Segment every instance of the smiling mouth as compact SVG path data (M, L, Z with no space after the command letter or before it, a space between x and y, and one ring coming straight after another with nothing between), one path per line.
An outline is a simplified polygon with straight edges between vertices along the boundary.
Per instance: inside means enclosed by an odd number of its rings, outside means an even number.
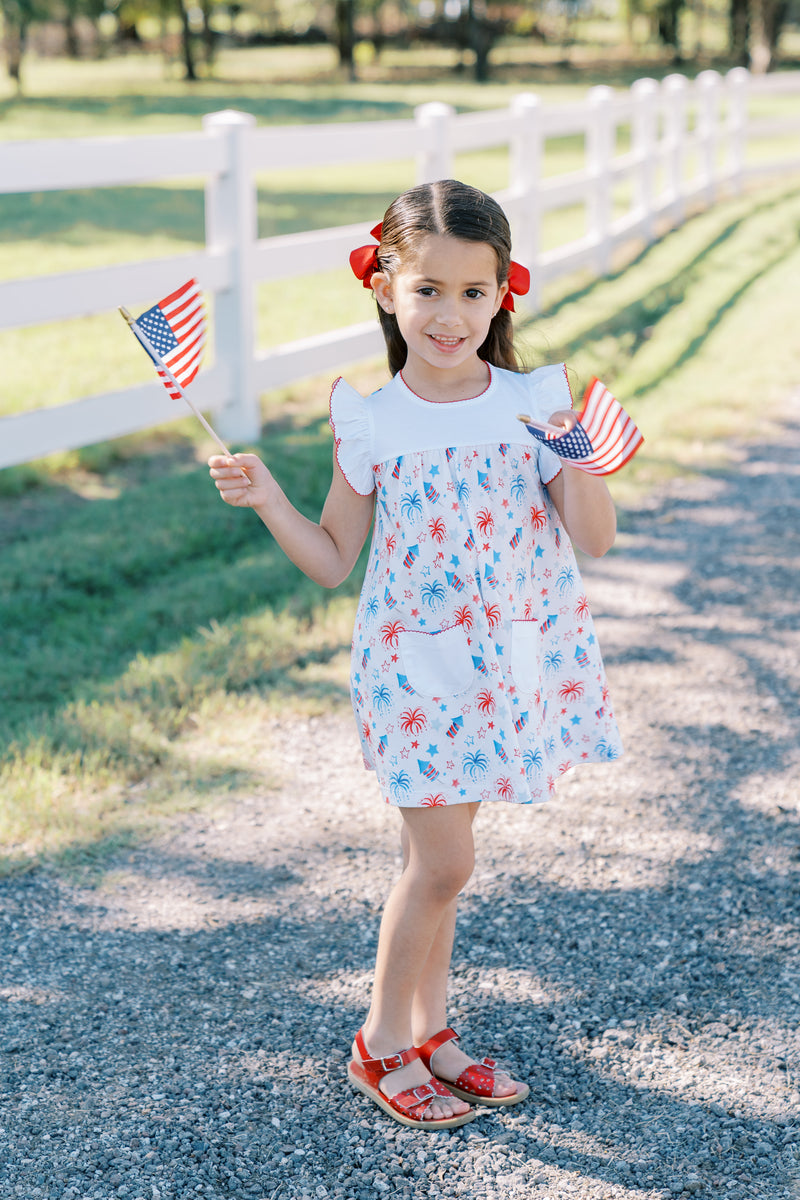
M436 343L445 348L452 348L457 346L463 342L464 338L460 337L429 334L428 336Z

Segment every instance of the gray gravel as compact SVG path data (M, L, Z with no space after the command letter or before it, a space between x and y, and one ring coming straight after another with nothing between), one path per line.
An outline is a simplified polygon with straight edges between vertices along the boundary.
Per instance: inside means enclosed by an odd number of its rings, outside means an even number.
M736 469L673 485L626 517L616 553L585 568L628 753L618 764L573 772L550 805L532 810L492 806L478 818L479 866L464 898L454 963L452 1019L474 1051L496 1055L532 1084L531 1100L509 1112L487 1110L462 1130L434 1135L402 1130L349 1088L344 1075L349 1044L365 1008L380 906L397 868L397 814L385 809L360 763L351 716L341 711L313 721L275 723L254 705L244 714L240 757L255 781L245 797L178 819L169 834L120 857L90 886L43 871L0 883L0 1068L0 1197L151 1200L181 1198L463 1197L472 1200L667 1200L675 1196L763 1200L800 1197L798 875L800 500L800 424L794 421L778 443L742 449Z

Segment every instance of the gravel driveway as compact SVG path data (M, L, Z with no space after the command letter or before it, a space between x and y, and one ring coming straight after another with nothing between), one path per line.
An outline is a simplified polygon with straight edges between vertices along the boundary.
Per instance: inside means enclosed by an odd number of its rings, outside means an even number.
M365 1008L380 906L397 868L397 813L385 810L360 762L351 716L251 726L241 757L265 779L243 801L179 818L169 834L117 859L95 887L78 887L45 870L0 883L0 1069L0 1197L140 1200L419 1197L478 1200L662 1200L683 1194L718 1200L800 1197L800 965L798 927L800 696L800 422L794 420L777 443L742 448L736 470L669 487L625 518L616 553L584 568L628 753L618 764L579 769L561 783L556 801L532 810L493 805L478 818L479 865L464 897L454 962L452 1020L474 1051L497 1055L531 1083L531 1099L508 1113L487 1110L462 1130L432 1135L396 1127L345 1083L346 1052Z

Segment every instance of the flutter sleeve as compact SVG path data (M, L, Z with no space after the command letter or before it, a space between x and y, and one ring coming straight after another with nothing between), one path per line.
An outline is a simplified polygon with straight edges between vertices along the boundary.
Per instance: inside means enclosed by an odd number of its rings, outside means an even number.
M535 419L542 422L548 422L551 415L557 411L569 410L573 408L573 398L567 375L565 363L543 366L535 370L527 376L530 394L530 415ZM538 462L540 478L546 484L552 481L563 468L563 463L556 454L540 441L538 445Z
M337 462L348 484L358 495L367 496L374 491L372 443L372 426L366 400L343 379L338 378L331 389L329 423L333 432Z

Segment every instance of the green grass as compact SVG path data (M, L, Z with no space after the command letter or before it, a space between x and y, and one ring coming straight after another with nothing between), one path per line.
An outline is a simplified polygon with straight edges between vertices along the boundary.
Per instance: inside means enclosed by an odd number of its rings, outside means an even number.
M324 592L290 566L254 515L222 506L201 462L208 448L199 427L188 420L170 431L145 435L29 468L15 495L1 497L0 676L3 680L0 841L6 870L46 857L59 862L90 861L177 811L265 785L248 749L248 738L262 739L267 716L347 707L347 652L360 568L337 594ZM779 419L780 405L800 372L800 353L787 296L800 268L800 194L784 184L739 198L698 216L606 279L553 292L548 314L520 323L520 339L532 363L568 358L578 390L596 370L614 389L638 419L648 441L636 460L611 483L622 509L669 475L721 465L732 433L759 433ZM294 499L309 515L319 513L330 472L330 441L325 419L327 381L308 381L270 399L260 450ZM365 364L347 374L364 391L381 381L383 366Z
M253 751L271 715L347 708L347 652L361 569L334 595L311 584L287 562L255 516L222 506L202 464L210 448L198 424L187 418L172 426L0 472L0 680L1 872L43 861L91 862L183 809L270 785ZM519 321L519 338L530 364L567 359L578 391L594 372L604 378L638 419L647 440L636 460L611 484L622 509L672 474L721 465L732 434L753 435L779 419L780 407L800 372L800 351L790 302L800 270L800 191L785 181L724 202L618 266L608 280L570 279L549 290L545 314ZM0 278L180 252L202 242L202 195L197 183L0 199ZM0 413L13 412L149 378L149 365L114 313L85 320L0 335ZM390 197L411 181L412 164L386 163L378 174L289 172L261 181L258 224L265 234L378 217ZM258 447L303 512L318 514L330 475L330 440L326 424L327 380L308 380L264 399L266 425ZM372 300L344 271L259 288L258 342L265 345L374 315ZM215 83L188 97L176 83L146 83L106 113L101 98L112 79L95 81L95 106L88 105L83 73L69 65L60 81L49 75L39 90L71 82L77 132L126 129L137 104L143 126L195 127L202 105L221 108L234 94ZM489 190L505 185L506 155L488 151L459 161L462 176ZM544 234L549 246L579 233L578 212L554 215ZM366 392L384 379L384 364L375 361L346 371L353 384ZM4 119L28 131L42 109L6 104ZM451 81L442 87L498 105L500 92ZM359 91L358 104L401 103L376 82ZM296 86L296 114L328 102ZM402 91L402 106L432 96L429 85L415 84ZM355 107L354 89L329 81L322 90ZM581 148L565 139L555 169L566 170Z

